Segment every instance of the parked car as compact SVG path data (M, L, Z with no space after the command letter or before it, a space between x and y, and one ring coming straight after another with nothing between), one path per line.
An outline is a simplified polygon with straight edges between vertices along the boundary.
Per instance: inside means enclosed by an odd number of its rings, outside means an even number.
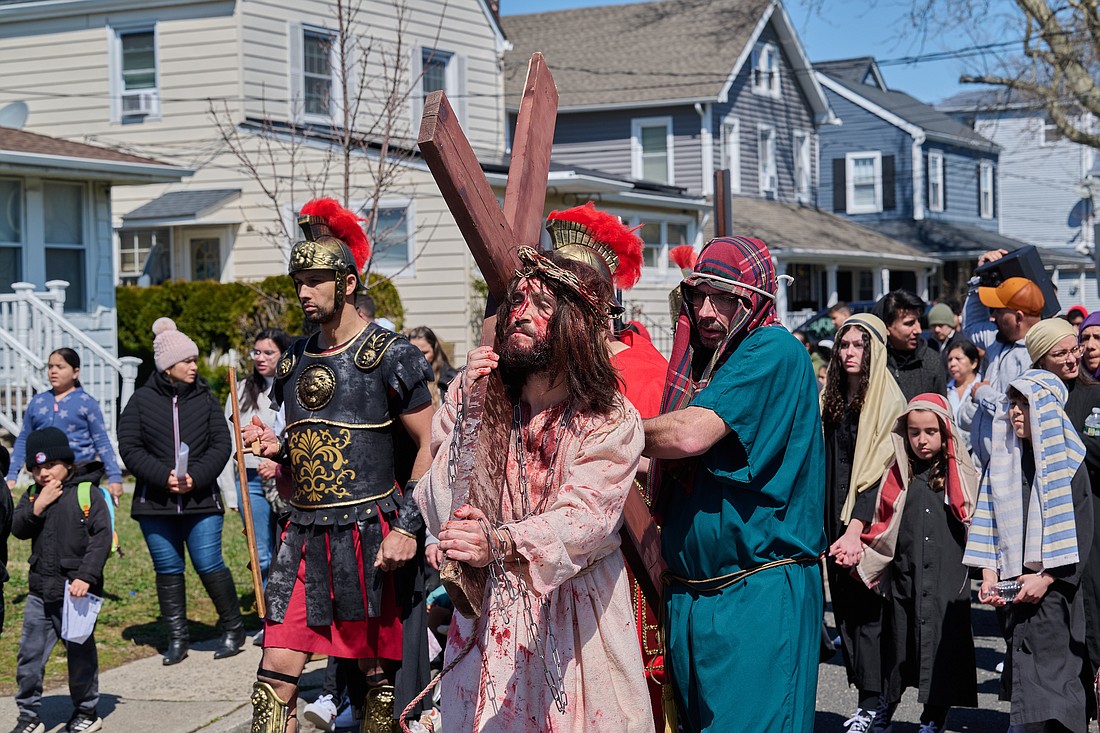
M835 335L835 329L828 313L829 308L824 308L804 322L793 329L794 332L800 332L806 334L814 343L826 339L833 339ZM869 312L877 301L855 301L847 304L853 314Z

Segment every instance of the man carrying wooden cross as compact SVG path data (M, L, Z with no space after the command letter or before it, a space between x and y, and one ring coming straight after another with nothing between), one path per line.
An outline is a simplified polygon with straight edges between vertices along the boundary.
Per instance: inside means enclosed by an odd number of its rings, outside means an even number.
M434 420L432 442L437 448L430 473L421 480L417 498L426 521L448 559L490 571L485 593L472 601L476 618L455 615L448 638L447 661L455 666L442 678L443 718L448 730L505 732L652 733L653 726L618 530L639 463L643 437L639 415L621 398L608 344L610 315L615 307L611 279L620 262L617 254L570 221L558 219L548 226L556 249L544 254L523 246L517 252L522 268L512 277L497 312L496 339L500 354L487 345L472 350L458 390L452 389ZM497 378L502 378L512 424L492 451L502 459L492 510L463 505L452 513L455 448L462 433L466 397L477 380Z
M824 449L814 374L807 352L779 322L774 305L778 279L768 249L761 240L722 236L709 242L681 286L682 299L661 416L645 421L646 455L658 458L650 474L671 583L667 590L667 653L683 729L688 732L713 731L808 732L813 730L822 606L822 584L818 557L825 547L823 508Z

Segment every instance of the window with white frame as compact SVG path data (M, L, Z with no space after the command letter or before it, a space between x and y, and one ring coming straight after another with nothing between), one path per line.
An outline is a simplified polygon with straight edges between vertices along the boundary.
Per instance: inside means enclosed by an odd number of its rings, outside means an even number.
M771 42L756 44L752 56L752 91L757 94L762 94L775 97L780 96L780 59L778 47Z
M377 212L377 219L373 226L371 270L389 275L410 274L409 266L413 259L415 222L411 206L407 203L399 203L383 201ZM368 205L363 211L363 215L369 217L372 211Z
M43 229L45 249L46 280L66 280L69 284L66 293L65 310L84 310L86 305L86 212L86 187L79 183L45 181L42 186L43 202Z
M430 93L440 90L444 91L459 121L465 120L467 105L466 78L466 60L464 55L450 51L425 46L414 48L410 68L410 76L413 86L410 96L413 130L419 129L424 101Z
M302 90L302 111L309 116L329 117L332 113L334 98L334 69L333 56L336 38L331 32L305 27L302 31L302 63L301 68Z
M928 186L927 193L929 210L933 212L943 212L945 207L944 194L944 161L942 153L938 151L930 151L927 156L928 172Z
M992 161L986 160L982 160L979 164L979 213L981 218L986 219L993 219L995 206L994 199L994 167Z
M670 184L674 183L673 168L673 150L672 121L671 117L632 119L631 145L632 149L632 178Z
M143 26L114 28L111 46L110 63L112 70L110 84L112 92L112 120L129 123L140 122L145 118L158 116L160 103L157 49L157 34L154 26Z
M450 86L448 82L448 72L455 54L431 48L421 48L422 71L421 80L421 87L422 93L425 97L432 92L440 90L447 92Z
M170 230L165 227L155 229L124 229L119 231L120 265L119 279L125 284L160 284L169 278L168 262L170 254Z
M1053 118L1048 114L1042 118L1042 127L1040 139L1040 144L1044 146L1054 144L1060 141L1063 137L1062 133L1054 122Z
M633 220L632 226L641 225L637 235L644 241L643 258L643 276L656 280L662 278L669 272L668 253L671 248L684 244L692 244L694 240L693 223L689 220L670 220L641 217Z
M883 210L882 192L881 152L852 153L846 154L846 213L851 214L879 213Z
M731 188L733 193L740 193L741 189L740 154L740 131L739 120L735 118L727 118L722 122L721 137L721 167L730 170Z
M758 129L758 165L759 187L761 195L774 194L778 191L778 179L776 153L776 134L774 128L761 125Z
M22 181L13 179L0 179L0 293L10 293L12 283L21 281L23 277L23 240L24 202Z
M811 193L811 175L812 171L811 142L810 134L805 131L793 131L794 178L796 198L800 201L809 201Z

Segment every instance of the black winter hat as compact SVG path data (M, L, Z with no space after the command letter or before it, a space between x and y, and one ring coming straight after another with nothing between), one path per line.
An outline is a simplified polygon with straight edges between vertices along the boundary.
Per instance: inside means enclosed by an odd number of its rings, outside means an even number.
M54 426L33 431L28 437L26 443L26 467L29 472L34 466L57 460L73 465L75 458L74 453L64 432Z

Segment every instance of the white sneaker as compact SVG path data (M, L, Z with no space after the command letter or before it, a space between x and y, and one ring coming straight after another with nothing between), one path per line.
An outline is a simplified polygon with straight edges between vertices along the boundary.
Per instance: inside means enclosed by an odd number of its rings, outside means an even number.
M308 704L304 707L302 715L305 720L318 729L330 732L334 730L334 724L337 717L337 708L332 695L324 694L313 702Z
M853 716L843 723L844 729L847 733L869 733L873 726L875 719L875 711L857 708Z

